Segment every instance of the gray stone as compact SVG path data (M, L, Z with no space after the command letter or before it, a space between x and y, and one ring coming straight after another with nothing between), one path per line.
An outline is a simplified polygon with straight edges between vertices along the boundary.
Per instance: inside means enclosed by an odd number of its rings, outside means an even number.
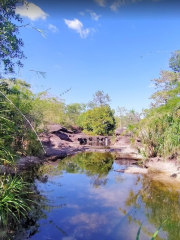
M54 124L52 125L48 125L47 128L49 131L49 133L51 133L60 132L58 131L69 133L73 133L73 132L62 126L58 124Z

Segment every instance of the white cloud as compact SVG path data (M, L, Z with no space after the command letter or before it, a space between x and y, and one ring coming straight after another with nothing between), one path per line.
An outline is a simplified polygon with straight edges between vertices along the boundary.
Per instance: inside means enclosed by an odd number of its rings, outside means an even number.
M64 19L65 23L68 27L69 28L74 30L78 33L79 33L82 38L86 38L89 34L92 29L90 28L84 28L82 22L81 23L78 19L74 18L74 20L70 20Z
M92 19L98 21L98 20L101 16L102 15L97 15L96 13L91 10L85 10L90 13Z
M106 0L94 0L99 6L104 7L105 7L105 4Z
M49 15L46 13L39 7L33 3L28 3L28 9L25 4L23 5L17 6L16 10L16 14L20 14L23 17L27 17L33 21L35 21L39 19L41 19L45 20Z
M51 24L49 24L48 27L51 32L55 33L59 32L58 28L55 26Z

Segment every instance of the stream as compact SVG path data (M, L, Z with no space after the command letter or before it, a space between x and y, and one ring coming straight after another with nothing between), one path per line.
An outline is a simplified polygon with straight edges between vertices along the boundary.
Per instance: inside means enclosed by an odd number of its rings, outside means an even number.
M114 161L113 156L109 153L80 153L75 155L53 163L46 164L40 167L39 172L40 175L35 182L38 191L41 196L39 202L39 206L41 210L38 214L35 223L25 229L26 233L27 239L38 240L57 240L72 240L76 239L83 240L99 239L108 240L135 240L139 228L142 222L140 240L149 240L162 222L166 220L155 239L160 240L175 240L180 239L180 193L178 189L171 188L165 184L142 175L138 174L135 175L116 172L114 170L125 168L133 162L127 161L127 165L122 165L125 161Z

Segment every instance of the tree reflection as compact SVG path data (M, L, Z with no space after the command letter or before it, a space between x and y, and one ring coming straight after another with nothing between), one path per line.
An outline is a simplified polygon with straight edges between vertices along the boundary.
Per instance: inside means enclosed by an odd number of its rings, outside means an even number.
M157 229L161 225L163 221L167 219L167 221L162 225L162 230L167 233L169 240L179 239L180 235L180 192L170 189L161 182L154 181L150 179L145 176L136 180L141 182L142 188L138 191L130 189L128 197L125 202L125 209L118 209L126 215L130 207L137 209L141 208L143 211L149 223L153 224ZM130 213L128 217L131 221L137 222L139 226L143 219L138 219L133 217ZM144 226L141 230L149 236L152 236L153 233L150 233ZM157 239L163 239L158 237Z
M58 168L59 171L65 171L68 173L79 173L79 174L83 173L90 177L91 177L91 179L90 183L96 188L103 185L106 185L107 181L107 175L112 168L114 157L111 153L92 153L87 152L83 153L80 153L70 157L68 157L60 162L57 168Z

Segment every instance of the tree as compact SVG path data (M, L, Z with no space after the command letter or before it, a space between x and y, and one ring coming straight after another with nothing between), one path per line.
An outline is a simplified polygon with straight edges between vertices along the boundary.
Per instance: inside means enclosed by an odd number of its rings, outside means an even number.
M151 107L158 107L163 105L167 103L167 101L173 97L174 95L175 94L171 91L177 88L179 84L180 74L179 72L163 71L161 71L160 74L160 78L152 80L155 87L157 91L149 98L153 100L153 103L151 103Z
M21 61L21 59L25 58L23 51L21 50L24 45L22 39L17 37L18 33L19 35L19 30L22 25L18 25L15 23L22 23L22 19L18 13L17 15L15 11L17 4L26 4L28 3L24 0L1 0L0 3L0 63L2 66L4 74L5 73L14 73L15 69L15 66L22 67L23 65Z
M171 56L169 60L169 67L175 72L180 72L180 50L178 50L174 51L171 55Z
M103 91L97 91L93 96L93 101L90 101L88 104L89 107L92 108L97 107L108 104L111 100L110 99L109 95L104 93Z
M71 119L72 123L72 124L76 125L76 122L78 117L81 113L85 111L86 106L85 104L75 103L71 103L73 104L68 104L66 107L66 114L69 119Z
M115 128L115 123L114 112L108 105L103 105L92 109L90 109L86 112L80 115L78 121L77 120L78 125L88 132L92 132L95 134L103 135L112 134Z
M141 118L141 113L139 113L134 110L133 109L129 110L123 107L118 107L117 110L120 124L119 124L120 126L118 127L127 127L131 124L135 124L139 122Z
M160 77L156 79L152 79L154 85L156 89L156 92L149 98L153 100L152 104L151 102L151 107L154 108L162 106L166 104L168 100L169 100L175 97L178 97L180 93L180 51L178 50L171 54L171 56L169 60L169 64L170 68L174 71L166 71L162 70L160 73Z
M179 59L179 52L177 51L172 54L169 62L171 67L173 71L162 71L159 79L153 79L157 91L150 97L153 101L151 105L151 109L144 111L145 116L136 127L138 135L141 139L142 143L144 143L145 149L143 153L147 157L151 157L160 156L174 158L180 158L180 146L179 142L180 128L180 84Z

